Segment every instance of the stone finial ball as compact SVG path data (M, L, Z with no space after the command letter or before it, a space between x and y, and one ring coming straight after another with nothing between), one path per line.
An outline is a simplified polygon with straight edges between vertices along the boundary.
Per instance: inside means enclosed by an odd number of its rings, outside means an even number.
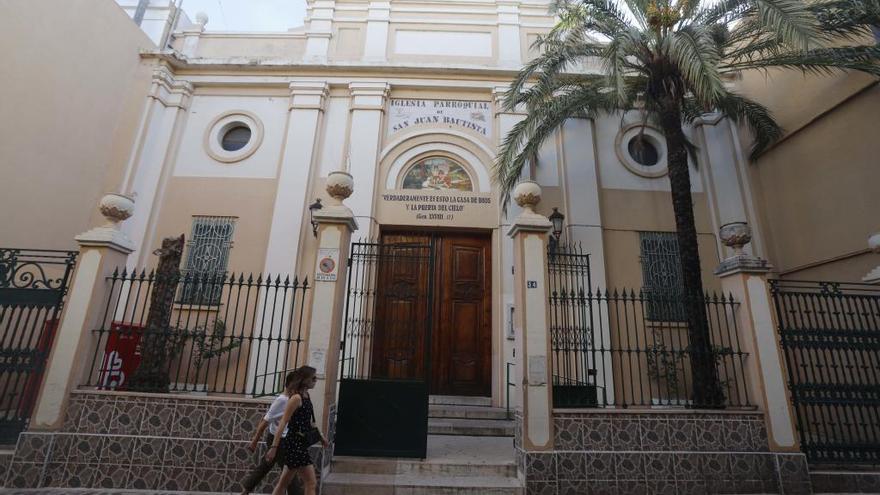
M208 23L209 19L208 15L204 12L199 11L195 16L196 24L203 26L204 26Z
M868 245L871 250L876 254L880 254L880 232L877 232L868 237Z
M121 222L131 217L134 211L134 202L132 198L118 193L108 193L102 197L99 203L99 209L103 216L113 223Z
M352 176L349 173L341 171L335 171L328 174L325 187L328 194L335 199L341 201L351 196L354 190L354 185Z
M736 250L741 250L743 246L750 242L752 238L752 233L749 225L745 222L732 222L721 226L719 233L719 236L723 244Z
M513 197L516 203L521 207L531 209L535 207L541 200L542 191L538 183L534 181L529 180L521 182L514 188Z

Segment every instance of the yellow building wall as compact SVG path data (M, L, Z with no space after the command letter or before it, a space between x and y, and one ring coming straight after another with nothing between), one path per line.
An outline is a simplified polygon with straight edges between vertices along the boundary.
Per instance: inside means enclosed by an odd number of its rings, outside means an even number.
M870 254L867 248L867 237L880 229L880 188L880 140L876 139L877 117L880 113L880 86L859 74L829 78L804 78L799 74L786 74L785 78L772 79L770 84L754 77L744 79L743 88L772 109L789 132L786 137L749 167L770 260L782 278L858 281L880 262L880 257Z
M605 264L609 288L623 288L637 290L643 286L643 281L640 254L639 232L656 231L675 232L675 222L670 193L666 191L643 191L612 189L602 189L600 198L603 221L603 232L605 255ZM720 290L720 281L712 274L719 262L715 236L712 231L705 193L693 193L695 220L698 238L703 283L706 290Z
M151 80L152 67L139 58L139 50L155 48L149 39L112 0L30 0L0 2L0 46L4 47L0 60L3 71L0 101L0 236L0 246L54 249L75 249L74 236L94 226L100 219L96 206L103 193L117 189L135 138Z

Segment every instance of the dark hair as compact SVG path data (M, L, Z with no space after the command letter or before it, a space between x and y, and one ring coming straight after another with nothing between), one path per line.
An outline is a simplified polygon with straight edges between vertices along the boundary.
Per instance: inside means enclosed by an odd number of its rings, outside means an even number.
M297 377L295 371L287 374L285 380L285 388L290 388L293 384Z
M306 380L312 378L316 373L316 369L313 367L305 365L293 371L290 375L287 382L292 389L296 392L299 393L305 388L303 384Z

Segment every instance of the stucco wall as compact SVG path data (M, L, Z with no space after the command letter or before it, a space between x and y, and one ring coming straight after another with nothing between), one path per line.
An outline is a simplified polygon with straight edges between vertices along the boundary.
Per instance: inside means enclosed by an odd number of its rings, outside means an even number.
M859 74L832 78L803 78L800 74L771 79L772 84L746 77L743 88L772 108L789 132L786 138L749 167L762 218L762 230L768 243L768 256L784 278L857 281L880 262L880 258L867 253L867 237L880 229L880 197L876 194L880 176L877 159L880 154L880 142L876 138L876 119L880 112L880 86ZM786 98L772 98L787 90Z
M0 107L0 246L62 249L75 247L74 236L88 229L95 219L96 203L105 190L115 189L128 156L150 83L151 68L141 62L138 52L154 45L112 0L30 0L0 2L0 36L3 96Z

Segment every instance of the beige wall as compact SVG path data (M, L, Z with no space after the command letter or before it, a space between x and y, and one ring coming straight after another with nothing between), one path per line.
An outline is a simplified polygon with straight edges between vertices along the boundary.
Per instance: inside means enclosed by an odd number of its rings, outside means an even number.
M601 208L603 220L603 235L608 288L624 288L637 290L643 286L640 256L639 231L656 231L675 232L675 222L670 193L665 191L643 191L612 189L601 189ZM712 274L720 260L717 252L715 236L712 232L705 193L693 193L695 220L697 230L703 282L706 290L718 290L721 282Z
M880 229L880 169L877 165L880 154L880 140L876 139L877 117L880 113L880 86L859 74L832 78L804 78L787 74L785 78L773 80L775 84L766 86L753 78L744 79L744 88L775 111L789 132L786 138L749 167L770 260L783 278L857 281L880 262L879 256L867 254L867 237Z
M0 246L66 249L75 248L74 236L88 229L96 219L96 203L103 193L116 188L132 146L151 80L151 68L140 60L139 50L152 48L152 43L112 0L2 0L0 4L0 36L3 96L0 107Z
M226 216L237 217L233 239L233 246L230 252L228 272L259 274L263 269L277 182L273 179L245 179L189 178L174 177L169 183L160 211L156 238L151 250L160 247L162 238L170 236L179 236L182 232L189 240L193 215ZM151 255L149 265L154 267L159 259Z

